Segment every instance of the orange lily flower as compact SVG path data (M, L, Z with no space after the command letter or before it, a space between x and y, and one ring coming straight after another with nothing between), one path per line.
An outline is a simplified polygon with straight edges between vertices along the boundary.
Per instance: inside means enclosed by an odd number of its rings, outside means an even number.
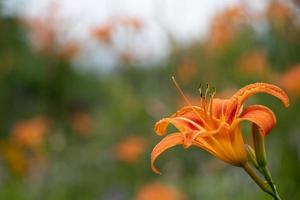
M267 135L276 123L276 118L273 112L268 108L262 105L251 105L243 110L243 103L252 95L259 93L266 93L274 96L281 100L285 107L289 106L289 101L288 97L284 91L275 85L264 83L256 83L245 86L238 91L229 99L224 99L214 98L215 90L208 99L209 86L208 85L204 96L199 88L201 98L200 105L192 106L184 95L174 78L173 79L174 83L189 105L182 108L174 114L157 122L155 126L155 132L160 136L164 135L169 124L174 125L179 131L167 136L155 146L151 154L151 167L154 172L160 173L153 164L158 156L168 149L176 145L183 145L184 149L193 145L207 151L225 162L235 166L244 166L248 159L243 140L240 123L245 120L254 123L260 128L260 132L263 136Z

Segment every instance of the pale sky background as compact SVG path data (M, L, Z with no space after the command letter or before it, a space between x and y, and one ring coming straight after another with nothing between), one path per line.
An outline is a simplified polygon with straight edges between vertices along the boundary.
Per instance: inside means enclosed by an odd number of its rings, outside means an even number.
M51 2L56 2L59 6L59 14L61 18L61 30L59 30L62 40L76 39L83 47L83 52L75 61L79 66L84 65L91 69L98 71L105 69L110 69L118 64L118 54L122 51L128 51L134 55L143 63L154 63L162 61L168 55L170 47L167 34L171 34L174 39L179 43L183 45L205 37L212 18L218 11L233 5L243 3L255 10L262 10L268 1L254 0L4 0L4 9L7 14L14 13L31 17L38 16L40 17L46 14L48 6ZM103 24L113 16L131 16L136 17L142 20L144 24L144 28L133 36L132 33L120 32L117 36L116 44L114 48L101 44L90 37L90 32L92 27Z

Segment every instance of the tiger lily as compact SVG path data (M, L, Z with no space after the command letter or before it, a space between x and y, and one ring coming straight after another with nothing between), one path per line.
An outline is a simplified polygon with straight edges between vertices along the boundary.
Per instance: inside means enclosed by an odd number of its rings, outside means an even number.
M214 91L208 99L209 88L208 84L204 96L199 88L201 98L199 105L191 105L183 93L175 79L172 78L177 88L189 105L182 108L174 114L157 122L154 129L159 136L164 136L170 123L179 131L168 135L159 142L154 148L151 154L151 168L156 173L160 173L158 169L153 165L158 156L168 149L176 145L183 145L184 148L195 146L208 152L220 159L232 165L242 167L247 163L248 159L241 131L241 122L245 121L249 121L259 127L259 131L262 136L266 136L276 124L276 118L274 114L269 108L262 105L251 105L245 108L243 106L244 102L251 96L258 93L266 93L274 96L281 100L285 107L289 107L289 101L288 97L284 91L275 85L264 83L256 83L248 85L240 89L230 99L224 99L214 98L216 92Z

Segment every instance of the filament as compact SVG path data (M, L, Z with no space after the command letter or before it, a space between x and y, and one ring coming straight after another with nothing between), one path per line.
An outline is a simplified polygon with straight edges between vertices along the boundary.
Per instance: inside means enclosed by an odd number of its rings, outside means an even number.
M211 115L211 119L213 115L212 111L213 112L212 110L213 106L213 100L215 95L215 91L211 94L209 104L209 114Z
M172 76L172 80L176 87L179 92L186 102L192 109L195 114L201 119L202 119L201 115L196 111L194 107L190 102L186 96L185 97L184 93L177 82L174 76ZM203 119L202 121L205 123L205 122Z
M176 87L179 92L189 106L193 106L192 105L188 99L184 94L184 93L177 82L174 76L172 76L172 80Z

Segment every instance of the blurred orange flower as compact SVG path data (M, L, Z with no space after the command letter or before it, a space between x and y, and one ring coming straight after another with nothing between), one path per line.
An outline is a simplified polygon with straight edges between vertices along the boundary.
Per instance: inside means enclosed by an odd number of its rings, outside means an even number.
M155 168L154 163L158 156L171 147L181 144L185 149L192 145L205 150L222 160L232 165L243 167L248 159L244 147L244 143L241 131L241 122L246 120L255 124L260 128L260 132L263 136L267 135L276 124L276 119L274 113L267 107L260 105L252 105L243 110L243 103L251 96L257 93L267 93L280 99L286 107L289 105L289 99L285 92L275 85L264 83L257 83L248 85L242 88L238 91L229 99L222 99L214 98L215 92L212 93L210 99L208 99L209 86L207 85L204 97L201 92L201 102L196 106L192 106L183 93L174 78L173 81L189 105L182 108L170 117L164 118L156 123L155 128L155 132L161 136L165 134L169 124L173 124L179 131L168 135L160 142L155 146L151 154L151 166L154 172L161 173Z
M120 24L126 27L132 28L132 29L136 31L140 30L143 25L142 21L139 18L130 16L123 16L125 17L121 17L119 21L120 21Z
M146 141L144 138L136 136L131 136L121 141L115 146L115 150L117 158L118 159L125 162L131 163L137 161L142 155L145 152L146 148Z
M28 34L31 42L36 50L40 53L44 54L48 56L58 56L64 59L70 59L74 57L79 51L79 45L74 41L66 41L62 42L59 37L59 31L61 18L59 18L59 13L58 13L60 6L54 2L50 3L46 13L42 16L31 18L28 17L22 20L29 34Z
M237 66L240 72L241 72L248 75L262 75L266 70L268 66L268 64L266 56L264 52L260 50L254 50L256 51L249 52L241 56L237 62Z
M0 153L11 172L16 175L23 175L27 172L28 164L22 149L21 147L9 141L1 141L0 146Z
M134 61L134 55L132 53L124 51L125 52L121 52L120 55L121 62L128 65L132 64Z
M31 119L17 122L12 128L12 140L18 144L19 144L25 147L34 149L41 146L43 144L44 138L49 129L49 121L44 117L36 117Z
M80 49L79 45L75 42L70 42L66 43L67 44L61 46L60 49L59 56L65 59L70 59L74 57L79 53Z
M24 23L26 28L28 29L31 40L34 46L39 52L46 53L53 53L53 48L56 43L56 38L58 21L57 14L59 9L59 5L55 2L53 2L48 5L48 7L47 11L44 15L44 16L32 18L25 18Z
M191 80L197 76L198 70L197 66L192 62L188 60L184 60L179 66L178 64L177 71L178 77L180 81L181 81L185 84L187 84L191 82Z
M298 65L293 66L280 77L280 81L279 81L282 87L286 89L289 93L295 96L300 96L300 64L296 64Z
M232 41L237 30L238 25L242 22L243 22L245 18L244 16L245 10L243 6L242 5L238 5L236 6L227 8L222 12L215 16L211 24L210 31L207 43L208 43L208 47L209 47L213 49L221 49L225 47L228 43Z
M28 19L24 22L27 27L33 43L39 52L47 53L52 52L53 45L55 42L56 33L55 32L56 26L54 23L54 19L51 17L43 19Z
M229 98L235 93L237 89L233 87L230 87L226 88L219 92L217 95L218 98L225 99Z
M134 30L135 31L140 30L142 26L142 24L141 20L135 17L126 16L122 16L122 17L113 18L101 25L92 29L92 36L98 39L102 42L109 44L111 42L112 38L112 34L115 29L116 31L117 26L125 27L126 28L130 28Z
M91 116L87 113L81 112L76 112L72 115L71 120L71 125L73 130L81 136L87 137L85 136L90 136L94 127L94 121Z
M102 42L106 43L110 43L111 41L111 36L113 28L113 24L111 23L107 23L105 24L104 24L100 26L93 29L92 30L92 36L98 39Z
M292 15L292 11L290 7L286 4L282 2L274 1L272 1L269 5L266 12L267 17L273 21L275 23L279 24L283 24L289 20L287 19L290 19Z
M146 185L139 189L139 190L136 195L135 200L182 200L186 199L184 195L180 192L174 188L173 188L162 183L156 182L157 183L153 183Z

